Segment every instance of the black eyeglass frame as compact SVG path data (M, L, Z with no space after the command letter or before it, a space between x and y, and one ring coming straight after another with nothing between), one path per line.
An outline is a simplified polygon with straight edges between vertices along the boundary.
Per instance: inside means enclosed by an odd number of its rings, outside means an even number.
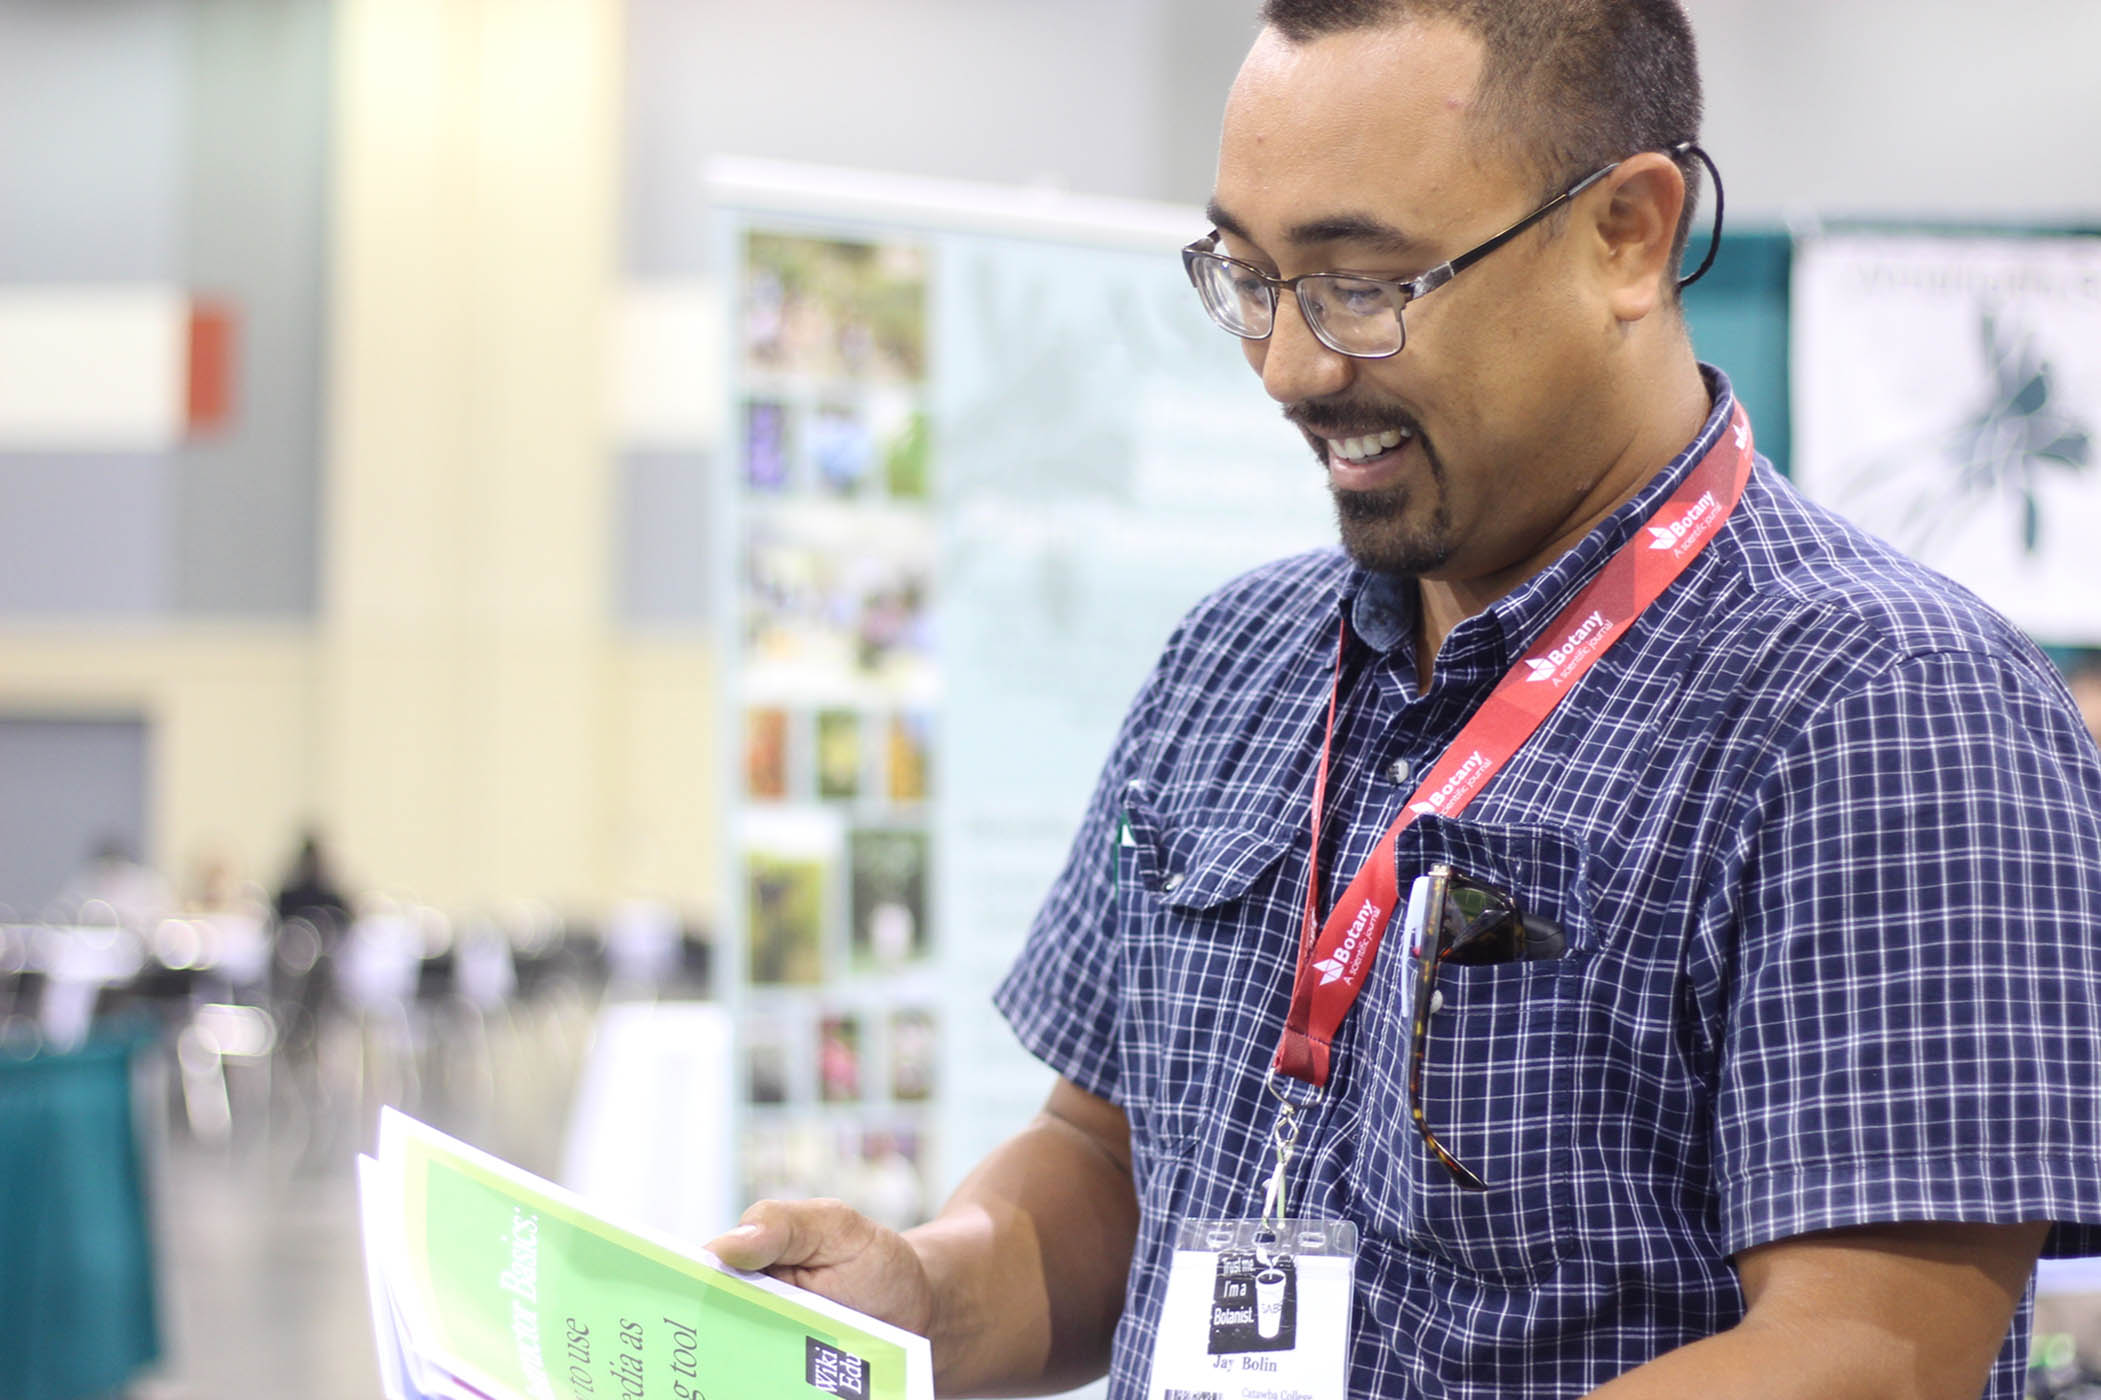
M1244 340L1263 341L1274 333L1279 293L1290 290L1308 327L1324 347L1349 358L1379 360L1397 355L1406 345L1405 306L1439 288L1596 184L1632 156L1618 159L1586 175L1524 217L1474 247L1410 279L1383 279L1345 272L1321 271L1290 278L1273 277L1251 264L1216 250L1221 230L1215 229L1180 250L1186 274L1215 324ZM1369 352L1348 349L1329 338L1317 306L1309 303L1305 284L1339 280L1383 289L1395 298L1396 345L1390 350ZM1269 328L1258 335L1234 329L1215 310L1198 272L1201 261L1223 262L1261 282L1269 293ZM1707 167L1714 190L1715 212L1709 245L1699 268L1676 282L1680 292L1708 272L1718 251L1723 219L1723 194L1718 168L1703 147L1690 140L1674 144L1663 152L1676 159L1692 153Z
M1487 1191L1490 1186L1446 1149L1428 1123L1422 1104L1423 1075L1427 1059L1429 1023L1437 1005L1436 984L1439 971L1446 962L1466 964L1518 961L1558 957L1566 950L1566 935L1550 920L1524 912L1513 894L1469 877L1447 864L1438 864L1422 877L1423 887L1412 891L1407 918L1408 934L1420 936L1407 1075L1409 1113L1414 1127L1432 1154L1459 1186L1470 1191ZM1485 909L1470 919L1449 899L1455 886L1483 897ZM1459 918L1448 922L1447 910Z

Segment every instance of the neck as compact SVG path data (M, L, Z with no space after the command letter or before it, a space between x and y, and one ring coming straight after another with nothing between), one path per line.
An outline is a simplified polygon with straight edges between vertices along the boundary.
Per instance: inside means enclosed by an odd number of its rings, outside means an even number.
M1621 506L1631 500L1701 431L1713 404L1689 346L1679 364L1641 389L1642 409L1589 489L1549 532L1547 539L1517 563L1490 573L1466 578L1420 578L1417 646L1419 691L1426 694L1434 681L1434 661L1445 638L1462 621L1481 612L1551 566Z

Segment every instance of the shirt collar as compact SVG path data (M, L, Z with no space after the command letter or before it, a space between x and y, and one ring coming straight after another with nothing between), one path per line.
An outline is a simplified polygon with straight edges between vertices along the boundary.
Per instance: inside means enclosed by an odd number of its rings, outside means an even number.
M1386 653L1412 643L1417 605L1416 590L1412 579L1393 575L1359 570L1353 596L1346 600L1351 629L1361 641L1376 651Z
M1702 363L1701 371L1712 398L1712 410L1699 432L1633 499L1621 506L1551 565L1473 618L1467 619L1447 638L1440 668L1469 660L1505 671L1515 657L1604 565L1714 445L1729 422L1734 402L1730 381L1721 370ZM1418 599L1414 579L1352 568L1338 591L1337 603L1360 642L1382 654L1412 655Z

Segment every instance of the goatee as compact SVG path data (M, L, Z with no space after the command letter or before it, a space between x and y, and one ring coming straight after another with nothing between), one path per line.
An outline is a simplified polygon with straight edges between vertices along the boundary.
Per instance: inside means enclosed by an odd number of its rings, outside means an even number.
M1404 577L1417 577L1433 572L1449 561L1452 553L1449 524L1440 501L1428 520L1411 524L1408 519L1409 490L1403 486L1377 490L1342 490L1331 487L1341 545L1354 561L1368 571Z
M1342 490L1330 483L1342 546L1361 567L1374 572L1413 577L1433 571L1448 562L1452 552L1450 520L1444 505L1446 476L1442 460L1418 418L1396 405L1375 405L1313 400L1286 406L1284 416L1301 430L1324 472L1329 468L1329 441L1346 436L1366 436L1390 430L1407 434L1408 450L1421 451L1428 469L1430 505L1425 519L1421 503L1416 503L1411 524L1411 487L1399 486L1366 490Z

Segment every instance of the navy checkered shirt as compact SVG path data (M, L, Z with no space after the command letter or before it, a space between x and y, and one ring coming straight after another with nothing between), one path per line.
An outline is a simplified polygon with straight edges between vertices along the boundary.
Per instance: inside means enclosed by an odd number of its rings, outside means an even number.
M1346 1217L1361 1228L1349 1388L1358 1397L1572 1396L1741 1318L1732 1254L1809 1231L1898 1221L2055 1222L2047 1254L2101 1254L2101 758L2047 659L1979 600L1810 503L1761 460L1728 526L1577 687L1462 818L1424 816L1400 837L1401 884L1440 860L1513 892L1565 929L1570 949L1552 961L1445 968L1429 1036L1424 1108L1442 1140L1494 1188L1482 1195L1457 1188L1412 1130L1406 1104L1412 961L1391 937L1337 1043L1330 1092L1308 1120L1290 1182L1292 1213ZM1416 695L1412 585L1365 574L1334 550L1283 560L1233 581L1186 617L1129 712L1072 849L996 1002L1034 1055L1129 1116L1141 1221L1110 1373L1115 1400L1142 1397L1178 1223L1259 1214L1274 1107L1262 1084L1287 1008L1307 874L1307 821L1341 615L1350 621L1321 864L1324 911L1490 688L1727 426L1731 391L1709 370L1715 407L1701 434L1647 489L1542 574L1449 634L1427 695ZM2019 1397L2030 1307L2024 1302L1985 1393Z

